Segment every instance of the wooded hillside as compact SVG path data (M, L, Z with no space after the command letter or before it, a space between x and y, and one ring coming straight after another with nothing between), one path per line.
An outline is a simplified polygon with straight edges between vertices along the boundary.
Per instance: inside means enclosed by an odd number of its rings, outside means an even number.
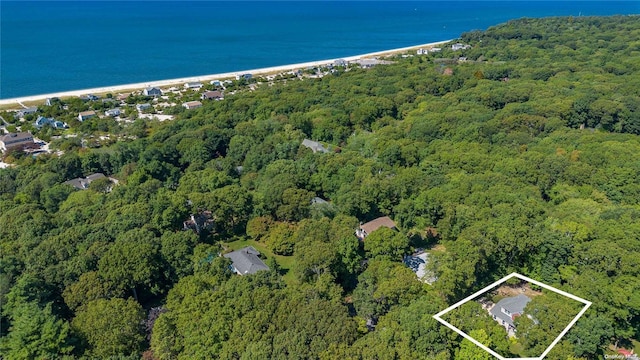
M195 110L175 109L179 117L171 122L138 122L130 138L99 149L67 145L64 156L18 157L15 167L0 170L0 302L2 306L0 352L6 359L67 358L228 359L468 359L475 350L433 319L432 315L511 272L518 272L593 302L592 307L546 358L551 359L593 359L601 357L611 344L631 348L640 333L640 17L527 18L462 35L460 42L471 45L470 49L393 59L394 64L337 71L322 78L259 85L255 91L243 90ZM224 253L250 245L262 253L270 270L243 276L233 274ZM427 250L436 281L431 285L421 282L401 258L421 248ZM382 227L362 242L353 235L359 224L387 215L396 222L398 233ZM481 336L517 358L519 350L490 322ZM97 180L86 190L77 190L63 182L98 172L119 179L119 185ZM214 225L199 232L182 228L191 215L209 213ZM322 142L330 152L315 152L301 145L304 138ZM538 331L536 341L551 341ZM311 205L316 196L329 202Z

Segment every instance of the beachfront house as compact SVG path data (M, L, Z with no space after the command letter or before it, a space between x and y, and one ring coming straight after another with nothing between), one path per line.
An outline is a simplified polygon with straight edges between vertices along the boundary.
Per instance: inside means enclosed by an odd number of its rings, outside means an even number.
M348 65L347 61L343 59L338 59L334 61L334 66L336 66L343 67Z
M246 73L242 74L236 75L236 80L240 80L242 79L249 80L254 76L250 73Z
M223 98L223 96L221 92L216 90L217 91L207 91L202 94L201 97L202 100L222 100Z
M79 113L78 118L79 121L82 122L88 119L95 117L96 115L95 111L89 110L91 111L84 111Z
M0 137L0 150L5 151L12 149L15 149L28 147L34 144L33 137L30 133L26 132L20 132L18 133L11 133L1 136Z
M387 216L383 216L385 217L380 217L373 220L364 224L359 225L361 226L356 231L356 235L360 240L364 240L367 236L376 230L382 227L387 227L391 229L396 229L396 224Z
M504 326L508 333L512 336L515 331L515 326L514 322L515 318L522 315L525 307L531 300L529 297L523 294L516 295L518 296L504 298L497 302L489 311L494 320L498 322L500 325Z
M84 101L96 101L100 99L100 97L92 94L89 94L81 96L79 98Z
M157 97L162 95L162 91L160 88L152 87L148 87L143 90L143 94L146 96L150 96Z
M182 105L184 108L189 110L198 108L202 107L202 103L199 101L190 101L182 104Z
M419 48L416 52L417 55L426 55L428 54L428 50L427 49Z
M184 84L184 88L187 89L198 90L203 87L203 84L200 82L188 82Z
M52 98L47 98L45 101L45 106L52 106L56 103L61 101L60 100L58 97L50 97Z
M210 84L214 86L218 87L222 86L222 82L219 80L214 80L210 81Z
M254 248L250 246L222 255L232 260L232 270L239 275L245 275L254 274L259 271L269 270L269 268L259 257L260 253Z

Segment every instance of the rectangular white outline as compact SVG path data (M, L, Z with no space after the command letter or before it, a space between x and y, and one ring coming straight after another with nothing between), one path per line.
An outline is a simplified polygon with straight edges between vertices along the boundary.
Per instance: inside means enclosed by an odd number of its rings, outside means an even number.
M576 296L514 272L493 283L434 315L433 318L454 331L500 360L542 360L570 329L587 310L593 303ZM514 276L520 279L531 283L577 301L586 305L581 310L543 353L539 357L531 358L505 358L486 346L482 344L451 324L441 318L441 316L463 304L471 300L508 280Z

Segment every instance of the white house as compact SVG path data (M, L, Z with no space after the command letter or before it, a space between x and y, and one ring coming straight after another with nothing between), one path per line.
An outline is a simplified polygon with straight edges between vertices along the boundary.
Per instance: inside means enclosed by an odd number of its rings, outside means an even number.
M82 122L88 119L95 117L96 115L95 111L92 110L88 111L80 112L78 116L78 120L81 122Z
M184 88L187 89L192 89L197 90L203 87L203 84L200 82L188 82L184 84Z
M451 45L451 49L455 51L468 49L472 46L466 44L458 43Z
M532 299L523 294L516 295L518 296L504 298L497 302L489 311L494 320L504 327L511 335L515 330L515 326L514 322L515 318L522 315L525 307Z

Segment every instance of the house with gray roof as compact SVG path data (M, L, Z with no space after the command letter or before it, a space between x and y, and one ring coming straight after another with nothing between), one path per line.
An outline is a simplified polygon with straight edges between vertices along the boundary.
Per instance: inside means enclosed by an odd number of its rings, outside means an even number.
M38 108L36 107L27 107L16 112L15 117L18 118L23 118L27 115L34 114L38 111Z
M28 132L19 132L17 133L11 133L4 135L0 136L0 150L5 151L9 149L31 147L34 143L33 136Z
M148 87L143 90L143 94L146 96L153 96L155 97L160 96L163 94L161 89L156 87Z
M256 249L251 246L250 246L222 255L232 260L232 267L235 272L240 275L254 274L255 273L262 270L269 270L269 268L259 257L260 253Z
M89 175L85 178L77 178L66 181L65 184L66 184L70 185L79 190L84 190L88 189L90 184L94 181L102 178L106 178L105 174L99 173L95 173L90 175Z
M423 251L414 254L405 256L403 259L404 264L408 267L415 273L419 280L426 283L430 285L438 279L432 272L427 269L427 264L429 261L429 253Z
M64 129L68 127L64 122L58 121L53 118L49 118L41 116L39 116L35 122L34 125L36 128L40 129L45 126L49 126L55 129Z
M494 320L506 328L508 332L515 331L514 319L522 315L525 307L532 299L523 294L516 295L518 296L504 298L497 302L489 311Z
M303 139L302 145L312 150L313 153L321 152L322 153L328 153L329 149L325 148L322 144L316 141L311 140L307 139Z

